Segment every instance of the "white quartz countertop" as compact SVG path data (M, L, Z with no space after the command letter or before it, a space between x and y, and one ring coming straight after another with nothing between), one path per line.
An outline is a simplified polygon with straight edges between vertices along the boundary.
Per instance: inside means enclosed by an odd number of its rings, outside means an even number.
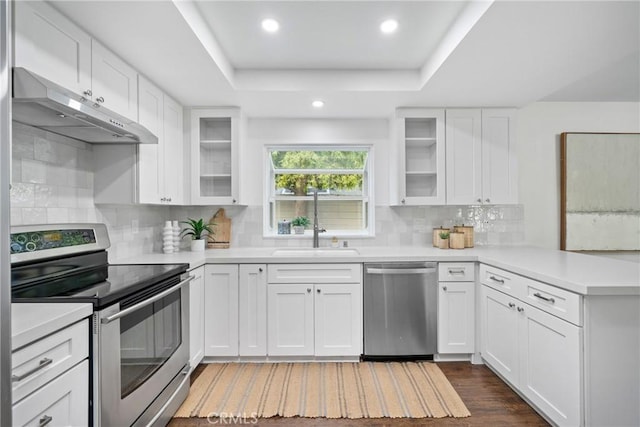
M92 315L93 310L91 304L87 303L13 303L11 309L12 351L17 349L66 327L84 318Z
M355 247L356 253L348 250L321 248L320 252L315 253L309 248L251 248L211 249L202 252L181 252L173 254L152 253L114 261L111 263L188 263L191 269L209 263L322 263L418 261L459 262L467 261L484 263L550 284L569 291L584 295L640 295L640 264L636 263L563 251L524 246L501 246L497 247L485 246L460 250L408 246L406 247Z

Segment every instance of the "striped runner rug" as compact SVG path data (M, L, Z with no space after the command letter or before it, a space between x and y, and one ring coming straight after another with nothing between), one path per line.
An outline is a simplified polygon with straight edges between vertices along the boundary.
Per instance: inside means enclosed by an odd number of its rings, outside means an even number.
M312 363L229 363L209 364L193 383L188 397L174 416L183 418L194 417L239 416L264 418L276 416L289 417L363 418L382 418L467 417L471 414L437 365L431 362L379 363L368 362L354 363Z

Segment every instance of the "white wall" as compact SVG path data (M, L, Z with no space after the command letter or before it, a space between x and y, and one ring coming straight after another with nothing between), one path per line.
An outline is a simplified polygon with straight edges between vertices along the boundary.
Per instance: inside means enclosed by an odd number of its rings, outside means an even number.
M517 128L519 168L519 200L524 206L525 243L543 247L558 249L560 244L560 160L559 156L560 136L561 132L640 132L640 103L563 103L541 102L529 105L519 110Z

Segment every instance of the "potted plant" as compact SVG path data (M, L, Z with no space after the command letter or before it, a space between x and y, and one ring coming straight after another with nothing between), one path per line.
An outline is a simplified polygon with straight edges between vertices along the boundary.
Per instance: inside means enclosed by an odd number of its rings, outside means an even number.
M296 234L304 234L305 227L309 225L310 224L310 220L305 216L298 216L300 217L295 217L291 222L292 225Z
M181 232L182 237L187 236L191 236L191 251L197 252L204 251L205 245L205 239L203 235L205 231L211 235L215 234L211 228L210 229L210 224L206 224L202 218L198 220L188 218L188 221L181 221L181 223L187 225Z
M449 241L450 233L448 232L440 232L439 235L440 239L439 244L439 248L442 249L448 249L449 247Z

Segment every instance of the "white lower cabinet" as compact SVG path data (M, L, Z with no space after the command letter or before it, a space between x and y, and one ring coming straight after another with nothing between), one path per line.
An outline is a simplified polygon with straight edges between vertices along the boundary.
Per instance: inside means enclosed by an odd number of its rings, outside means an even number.
M518 276L503 272L510 281L510 295L494 289L493 283L481 285L481 314L482 346L481 353L485 362L489 365L551 420L559 425L581 425L583 421L581 401L582 397L581 373L583 364L582 359L582 328L522 301L517 295L527 295L527 287L531 287L530 279L521 280ZM548 311L554 310L549 306Z
M201 362L204 356L204 318L205 308L204 281L205 267L201 266L189 272L194 278L189 285L189 297L190 301L189 308L190 309L189 316L190 321L189 346L190 350L189 355L190 366L192 370Z
M314 304L313 285L297 284L268 284L268 355L283 356L302 355L311 356L314 352L314 318L313 314Z
M475 282L440 282L438 296L438 354L472 354L475 350Z
M239 318L238 265L209 264L205 266L204 293L204 302L205 306L204 319L205 349L204 356L238 356L238 322Z
M475 262L440 262L438 266L439 285L438 290L438 329L437 348L438 354L470 354L475 352L475 327L476 323L475 314Z
M220 357L253 356L267 356L267 305L266 264L211 264L204 267L204 295L202 299L204 306L204 356Z
M88 377L88 360L84 360L66 373L47 384L13 406L12 417L12 425L17 427L28 426L80 426L89 425L89 417L88 394L89 390Z
M360 355L362 351L362 309L361 284L329 284L315 285L314 306L314 354L320 356L341 356Z
M239 266L239 356L266 356L267 352L267 297L266 274L266 265L262 264L244 264Z
M89 321L85 319L29 344L12 352L12 393L11 393L13 426L81 426L89 424Z
M273 356L357 356L362 353L362 291L361 264L343 264L285 265L269 265L269 276L271 280L285 282L280 284L271 282L267 285L268 341L268 355Z

